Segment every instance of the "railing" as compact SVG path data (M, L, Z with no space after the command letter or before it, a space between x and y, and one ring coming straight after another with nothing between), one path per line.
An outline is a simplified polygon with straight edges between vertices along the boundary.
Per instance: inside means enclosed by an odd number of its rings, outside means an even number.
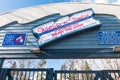
M51 69L0 69L0 80L52 80L53 76L53 69L49 68Z
M55 71L55 80L120 80L120 70L103 70L101 71Z
M110 70L94 71L76 71L60 70L53 70L52 68L42 69L36 69L32 68L34 69L0 69L0 80L120 80L120 70Z
M95 79L97 80L97 77L99 78L100 75L99 75L100 71L55 71L55 80L95 80ZM97 76L98 74L99 76Z
M105 76L105 80L120 80L120 70L104 70L103 73L104 78Z

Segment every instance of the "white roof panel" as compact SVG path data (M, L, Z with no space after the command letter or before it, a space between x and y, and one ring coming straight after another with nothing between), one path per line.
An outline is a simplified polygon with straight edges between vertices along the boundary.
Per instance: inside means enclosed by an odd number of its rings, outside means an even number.
M94 8L92 9L96 12L94 13L107 14L111 14L117 16L119 19L120 17L120 6L118 5L114 5L102 4L86 3L71 2L69 3L58 3L43 5L30 7L17 10L13 11L3 14L0 15L0 27L1 27L14 21L18 21L18 23L23 24L28 23L41 18L46 16L49 15L56 13L60 13L62 15L69 14L69 13L78 11L89 8Z

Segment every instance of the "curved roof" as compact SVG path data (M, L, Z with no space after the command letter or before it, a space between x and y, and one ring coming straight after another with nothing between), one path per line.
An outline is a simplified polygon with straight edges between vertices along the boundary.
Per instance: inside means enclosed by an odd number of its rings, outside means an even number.
M14 21L18 21L18 23L23 24L28 23L41 18L46 16L49 15L56 13L60 13L62 15L68 14L70 12L74 12L82 10L87 8L91 8L96 12L94 13L110 14L117 16L119 19L120 17L120 6L118 5L114 5L102 4L86 3L73 2L69 2L67 3L58 3L43 5L35 6L21 9L13 11L3 14L0 15L0 27L1 27Z

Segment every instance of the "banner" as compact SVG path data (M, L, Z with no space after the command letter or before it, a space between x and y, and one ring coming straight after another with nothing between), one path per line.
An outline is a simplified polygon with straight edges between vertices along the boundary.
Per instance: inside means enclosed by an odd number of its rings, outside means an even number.
M60 38L64 36L72 34L76 32L90 28L95 26L99 26L100 24L100 22L94 19L93 16L94 13L92 9L89 9L85 10L74 13L64 16L56 20L48 22L48 23L41 25L33 29L33 33L36 35L37 33L37 37L39 37L38 43L40 47L41 46L45 44Z

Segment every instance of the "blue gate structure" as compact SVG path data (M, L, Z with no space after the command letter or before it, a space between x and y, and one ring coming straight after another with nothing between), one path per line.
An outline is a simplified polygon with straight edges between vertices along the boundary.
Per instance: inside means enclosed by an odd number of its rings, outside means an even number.
M5 59L68 59L99 58L120 58L120 6L118 5L97 4L81 3L73 3L69 2L71 3L60 3L38 6L33 7L10 12L4 14L0 14L0 20L1 18L0 25L0 80L120 80L120 70L115 70L87 71L81 71L73 70L75 71L61 70L54 70L53 68L41 69L37 68L36 70L35 68L29 69L17 69L1 68ZM87 31L82 29L81 25L78 26L78 25L74 27L81 27L81 31L76 32L75 34L71 34L70 36L61 37L61 38L43 46L40 46L38 42L39 42L40 38L44 40L41 41L46 41L48 37L44 37L46 38L45 40L39 36L37 38L33 33L33 29L36 27L46 25L44 24L49 23L50 27L46 26L45 28L36 29L41 32L49 33L47 31L51 32L51 30L49 29L56 30L55 27L61 31L55 31L58 32L52 35L58 34L56 35L58 35L66 30L71 30L73 27L68 27L64 30L62 26L58 28L58 26L53 26L53 23L59 19L64 16L70 14L69 16L67 16L63 19L63 23L60 23L60 25L67 22L64 22L64 20L68 21L67 20L71 14L71 13L85 9L86 8L92 8L93 11L95 11L93 16L96 21L97 19L101 23L100 27L96 28L95 27L87 29ZM65 26L71 26L73 22L70 23ZM85 16L83 13L82 16L77 18L83 19L81 18ZM87 16L92 12L87 12ZM102 10L105 6L106 10ZM93 19L89 19L92 20L93 22ZM53 29L51 27L52 25Z
M26 24L23 25L16 22L11 23L6 25L6 26L0 28L0 58L8 59L6 58L13 59L13 58L16 59L22 58L29 59L38 59L42 58L49 59L61 59L65 58L69 59L84 58L107 58L105 57L112 58L120 58L120 55L118 54L114 54L115 52L114 51L117 44L116 43L117 41L119 44L120 35L119 37L120 29L120 21L116 16L107 14L95 14L94 17L95 19L100 21L102 24L101 28L98 31L98 29L82 32L84 33L77 33L74 35L69 36L48 45L40 47L41 51L41 53L35 54L32 53L32 50L38 48L39 48L37 41L36 43L37 38L34 36L32 31L31 31L34 27L49 21L51 21L51 19L54 19L60 17L60 15L56 14L55 14L48 17L48 16L44 18L34 21L30 23ZM4 36L9 34L11 33L25 33L27 34L26 45L20 46L12 46L8 48L8 46L4 46L4 44L2 45L4 37ZM112 37L109 39L105 39L109 37ZM115 41L115 44L113 44L114 42ZM109 44L106 43L110 42ZM108 35L110 34L111 36ZM105 43L103 43L104 41ZM117 53L119 53L118 51ZM107 33L109 34L106 34ZM101 35L103 36L100 36Z
M33 68L29 69L28 68L24 69L20 68L21 69L13 69L5 68L1 68L0 71L0 80L120 80L120 70L100 70L102 71L98 70L95 71L89 70L88 71L84 70L83 71L77 70L72 71L70 70L55 70L52 68L42 69L38 68L40 69L36 68L38 69Z

